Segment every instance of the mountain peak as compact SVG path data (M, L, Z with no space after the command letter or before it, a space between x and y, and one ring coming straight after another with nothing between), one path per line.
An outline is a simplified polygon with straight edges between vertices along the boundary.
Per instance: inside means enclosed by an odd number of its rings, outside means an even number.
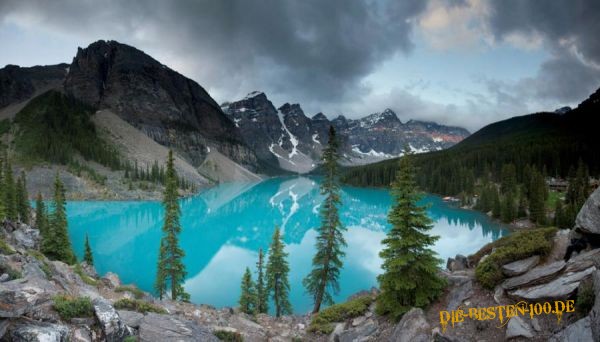
M384 112L376 113L372 114L361 119L360 118L361 127L369 127L381 123L391 123L396 122L401 124L401 122L394 111L388 108L383 111Z
M244 99L251 99L256 97L261 96L261 95L266 97L265 93L261 91L253 91L249 93L248 93Z
M321 112L320 112L316 114L312 117L312 120L317 121L328 121L328 118Z

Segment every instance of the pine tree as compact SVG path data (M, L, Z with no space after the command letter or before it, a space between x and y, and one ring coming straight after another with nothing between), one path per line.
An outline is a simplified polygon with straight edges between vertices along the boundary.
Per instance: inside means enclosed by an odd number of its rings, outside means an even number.
M338 207L341 203L340 188L338 181L338 142L334 128L330 125L328 145L323 153L322 160L325 173L321 188L321 194L326 196L321 208L321 225L318 230L318 235L316 239L316 253L312 261L313 268L309 275L302 281L308 293L313 296L314 304L313 313L317 313L323 303L328 304L333 304L332 294L337 294L339 290L338 278L343 264L342 259L345 254L341 249L347 245L342 234L345 230L339 218Z
M292 313L292 308L288 298L290 287L288 278L289 266L286 258L288 254L284 250L284 244L281 236L279 227L276 227L273 235L271 244L270 246L266 271L267 288L275 305L275 309L276 317L283 315Z
M241 292L239 302L241 312L252 315L255 313L256 305L256 298L255 285L252 279L251 272L248 266L242 278L241 287Z
M18 219L22 222L28 224L29 222L30 207L28 199L28 195L26 187L26 177L24 172L22 172L16 184L16 197L15 195L17 213Z
M257 264L257 271L256 294L256 313L268 313L268 293L264 278L264 254L262 248L259 251L259 256Z
M4 203L6 215L7 219L14 221L17 219L16 195L15 192L15 184L13 176L12 167L10 161L5 153L4 169L3 176L4 185L3 183L4 193Z
M542 175L538 172L535 169L532 174L530 189L530 197L529 201L530 215L530 220L540 225L544 225L546 220L545 203L545 199L544 192L545 194L546 185L545 181Z
M88 265L93 266L94 264L93 256L91 247L89 241L89 237L87 233L85 237L84 254L83 261L85 261Z
M427 235L432 228L432 221L427 215L425 209L417 204L420 199L414 178L415 172L411 162L412 155L406 154L400 161L400 166L392 186L393 206L388 215L388 221L392 226L383 242L384 248L379 254L383 261L382 269L384 273L377 277L381 291L377 299L377 313L382 314L388 314L397 320L405 313L413 307L423 307L427 305L440 295L445 285L445 281L437 275L438 267L440 260L436 257L436 253L430 248L440 237Z
M501 211L502 211L500 198L497 190L495 186L494 185L491 193L492 195L492 201L493 205L492 210L492 216L495 218L500 218L501 216Z
M517 212L517 217L520 218L527 217L527 208L528 206L527 199L524 193L522 192L520 197Z
M73 252L70 240L69 241L66 207L65 190L57 172L55 179L54 186L53 207L53 211L50 217L49 227L48 231L49 237L49 242L46 247L46 254L49 258L62 261L69 264L72 264L76 262L75 254Z
M180 217L180 209L178 201L177 176L174 166L173 152L170 150L168 155L167 166L167 178L163 198L163 204L165 211L165 216L162 230L163 234L159 256L157 278L155 285L162 299L162 290L165 288L166 284L170 284L171 296L171 300L178 300L189 301L189 296L184 290L182 284L186 275L185 266L182 261L185 254L179 245L178 236L181 230L179 219Z
M515 219L516 215L514 203L514 200L512 192L507 192L504 197L503 199L501 215L502 217L502 221L506 223L510 223L511 222Z
M50 239L49 228L48 215L41 193L38 193L36 200L36 220L35 224L40 233L41 241L41 251L46 255L49 251Z
M6 217L6 213L5 198L4 194L5 194L4 184L3 165L3 161L4 160L0 159L0 221L4 220Z
M157 273L154 285L154 288L161 301L166 294L167 290L166 279L167 277L165 263L166 265L166 258L167 252L165 249L165 239L161 239L160 243L159 252L159 256L157 264Z

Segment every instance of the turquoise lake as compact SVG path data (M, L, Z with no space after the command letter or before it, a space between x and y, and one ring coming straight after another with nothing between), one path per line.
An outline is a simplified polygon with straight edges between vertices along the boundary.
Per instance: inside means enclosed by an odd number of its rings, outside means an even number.
M311 298L304 293L301 281L309 271L314 250L315 228L319 226L319 207L322 197L319 193L319 180L314 178L295 177L269 179L259 183L231 183L223 184L181 201L182 212L180 242L186 254L184 261L188 274L184 285L193 302L208 304L218 307L237 305L242 274L247 266L254 270L259 248L267 249L275 225L282 227L290 266L291 302L296 313L307 313L311 307ZM96 202L78 201L67 204L70 237L77 255L82 258L85 233L89 234L97 271L101 274L111 271L118 274L125 284L133 283L144 290L152 292L163 217L164 213L160 202L142 201ZM382 247L380 242L389 228L387 214L391 204L391 198L387 190L344 187L342 194L341 220L348 230L344 235L348 244L340 279L341 290L335 300L343 301L350 295L377 285L376 277L380 272L380 261L378 254ZM509 233L504 227L478 212L460 209L446 203L436 196L425 196L422 203L431 205L427 213L435 221L432 233L441 237L434 247L443 261L459 253L466 255L474 252L487 243Z

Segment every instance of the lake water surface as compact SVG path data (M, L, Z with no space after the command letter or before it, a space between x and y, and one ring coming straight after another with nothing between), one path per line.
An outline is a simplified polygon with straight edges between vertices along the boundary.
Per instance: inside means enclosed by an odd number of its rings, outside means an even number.
M254 270L259 248L267 249L275 225L282 227L290 266L291 302L296 313L306 313L311 307L311 298L304 293L302 281L311 268L311 260L314 253L315 227L319 226L319 207L321 200L318 178L295 177L270 179L259 183L231 183L223 184L181 201L182 210L180 243L186 254L184 261L188 274L184 285L193 302L208 304L218 307L237 305L242 274L247 266ZM67 206L70 236L77 255L82 258L85 233L89 234L97 271L101 274L111 271L118 274L125 284L134 283L143 290L152 292L163 217L164 213L160 202L141 201L87 202L69 202ZM335 300L342 301L352 294L377 285L376 277L380 272L381 261L378 256L385 233L389 229L387 214L392 200L387 190L343 187L341 219L347 230L345 237L348 245L340 278L341 291ZM507 234L507 230L479 212L464 210L451 206L435 196L426 196L422 202L431 204L427 214L435 221L432 233L441 237L434 247L443 261L459 253L466 255L475 251L485 244Z

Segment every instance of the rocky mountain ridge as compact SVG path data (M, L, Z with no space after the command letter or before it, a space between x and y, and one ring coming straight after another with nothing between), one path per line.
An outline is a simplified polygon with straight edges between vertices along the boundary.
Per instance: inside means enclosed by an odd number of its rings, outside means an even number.
M241 100L223 104L222 108L240 130L244 139L256 152L258 157L270 165L290 171L303 173L314 169L318 164L323 148L327 143L329 126L335 126L341 145L342 164L349 165L365 164L399 156L407 145L414 152L419 153L444 149L453 145L468 136L469 132L463 128L440 125L436 123L413 120L402 123L391 109L386 109L382 112L372 114L360 119L348 119L343 116L330 120L321 112L309 118L298 104L285 103L277 109L263 92L254 91Z

